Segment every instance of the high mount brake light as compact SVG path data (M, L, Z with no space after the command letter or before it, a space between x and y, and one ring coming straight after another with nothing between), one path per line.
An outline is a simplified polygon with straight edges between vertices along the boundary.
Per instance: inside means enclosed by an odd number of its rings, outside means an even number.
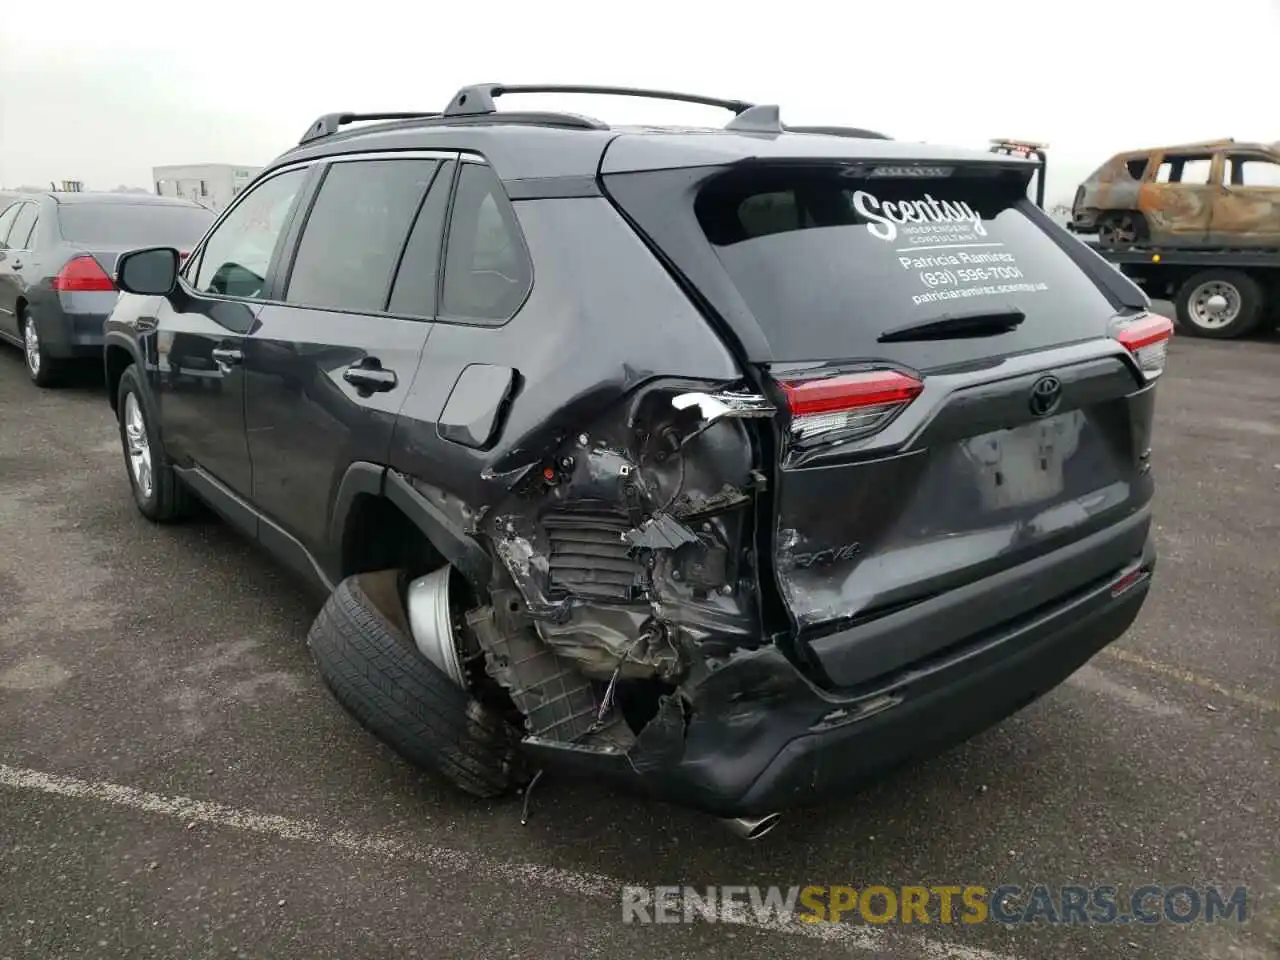
M68 261L51 281L52 289L62 292L83 292L112 291L116 289L115 284L94 257L83 254Z
M791 434L796 441L805 441L829 437L850 440L866 437L881 429L920 394L924 385L919 379L896 371L883 370L804 380L779 381L791 415Z
M1174 325L1168 318L1153 314L1147 314L1120 327L1113 333L1113 337L1133 355L1146 380L1150 381L1159 376L1165 369L1168 346L1173 335Z

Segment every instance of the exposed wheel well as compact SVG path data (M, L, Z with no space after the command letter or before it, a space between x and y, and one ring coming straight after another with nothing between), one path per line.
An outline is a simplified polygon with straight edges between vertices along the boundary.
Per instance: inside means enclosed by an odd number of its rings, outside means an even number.
M1150 238L1150 222L1143 211L1134 209L1110 209L1100 212L1096 220L1100 233L1106 228L1117 226L1127 219L1133 224L1137 242Z
M120 380L125 370L133 361L132 357L128 350L118 345L108 345L105 354L106 376L106 386L111 407L114 411L117 406L117 395Z
M357 574L392 569L405 571L399 580L401 590L413 579L437 569L447 562L416 524L390 500L377 494L360 494L353 502L344 526L341 549L341 580ZM478 700L495 710L517 728L522 728L523 718L507 691L486 674L480 661L471 658L467 664L470 692ZM464 578L456 575L453 579L457 592L455 610L469 609L476 601Z
M387 498L373 494L360 494L353 502L343 528L341 550L341 574L343 578L359 573L395 568L403 569L413 578L442 566L446 561L417 526L394 504Z
M19 297L16 302L15 307L15 315L20 323L24 313L28 305L27 301L23 298Z

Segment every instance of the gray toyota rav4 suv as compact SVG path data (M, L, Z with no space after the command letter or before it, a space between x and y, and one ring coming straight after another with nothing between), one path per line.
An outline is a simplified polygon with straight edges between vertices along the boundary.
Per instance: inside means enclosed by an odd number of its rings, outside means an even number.
M1026 194L1038 166L1023 158L901 142L861 129L786 127L775 107L653 91L484 85L462 89L441 114L324 115L238 197L184 262L173 248L136 249L118 260L119 303L106 328L105 365L135 499L148 519L174 522L199 498L326 594L307 642L328 685L357 720L407 758L482 796L518 789L544 769L604 778L729 819L748 837L763 834L783 810L834 795L880 770L971 736L1044 694L1126 630L1143 605L1153 568L1150 458L1154 398L1172 328L1137 288L1051 220ZM499 95L554 90L682 99L728 109L734 116L722 129L616 127L576 114L497 111Z

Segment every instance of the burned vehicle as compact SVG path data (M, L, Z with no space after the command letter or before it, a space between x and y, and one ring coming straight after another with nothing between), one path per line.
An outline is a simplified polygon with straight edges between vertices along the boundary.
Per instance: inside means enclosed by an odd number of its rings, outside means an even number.
M1126 630L1143 604L1153 571L1151 445L1154 396L1172 329L1137 288L1057 226L1026 195L1037 165L1026 158L898 142L862 129L786 127L776 107L642 89L479 86L462 89L441 114L324 115L236 199L185 263L164 247L124 255L117 276L124 294L108 325L105 367L136 504L154 522L178 521L197 496L328 595L307 639L325 682L356 719L405 757L481 797L519 790L543 769L598 777L727 819L745 837L764 834L783 810L829 797L895 764L967 738L1044 694ZM498 96L533 92L602 93L693 101L733 113L724 128L615 127L577 114L497 110ZM187 366L161 369L159 338L181 333ZM214 279L232 273L247 280L232 291Z
M1280 144L1247 143L1224 139L1204 142L1131 151L1115 155L1079 185L1072 206L1071 230L1083 234L1096 234L1102 247L1114 247L1144 244L1190 247L1280 247Z

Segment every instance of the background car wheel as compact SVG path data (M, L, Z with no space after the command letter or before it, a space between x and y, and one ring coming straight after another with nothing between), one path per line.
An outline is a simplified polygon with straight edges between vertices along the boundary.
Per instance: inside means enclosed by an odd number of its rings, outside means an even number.
M1174 299L1179 324L1186 333L1198 337L1229 339L1241 336L1253 330L1261 322L1263 301L1261 288L1250 275L1230 270L1208 270L1195 274L1182 284Z
M525 781L519 750L520 733L495 710L479 701L418 652L405 620L398 587L398 570L349 576L336 587L311 627L307 642L316 663L331 692L356 721L409 762L442 776L467 793L488 799L502 795Z
M136 365L130 365L121 376L117 396L117 408L120 434L126 467L137 506L145 517L159 523L172 523L186 518L191 512L191 494L172 469L158 435L152 410L148 402Z
M1098 235L1100 245L1106 247L1123 247L1145 242L1149 236L1148 225L1145 216L1138 212L1130 211L1116 214L1108 214L1099 221Z
M40 335L39 328L33 313L27 308L23 308L21 329L24 356L28 373L31 379L37 386L44 387L55 386L64 371L64 365L61 361L49 356Z

